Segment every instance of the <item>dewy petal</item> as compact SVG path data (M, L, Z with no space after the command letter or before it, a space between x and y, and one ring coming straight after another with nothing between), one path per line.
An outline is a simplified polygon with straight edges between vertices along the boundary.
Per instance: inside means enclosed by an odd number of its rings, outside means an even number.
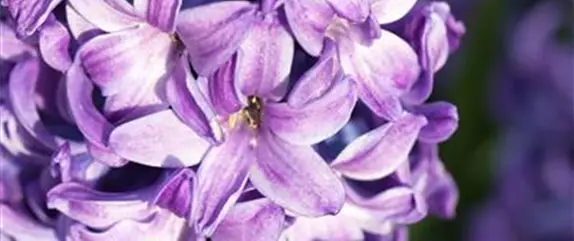
M103 94L107 96L117 94L133 88L136 86L151 86L158 82L166 73L173 48L173 43L169 35L149 26L140 26L109 34L101 35L84 44L78 52L79 56L88 76L98 85L102 88Z
M428 124L421 129L419 136L419 140L426 143L439 143L445 141L451 137L457 129L459 119L456 106L447 102L440 101L421 105L416 107L414 112L418 114L423 115L427 118Z
M402 117L377 128L356 139L347 146L332 163L331 166L337 171L346 176L356 180L375 180L387 176L396 170L403 162L407 161L407 157L417 138L420 130L427 122L424 117L405 113Z
M194 172L189 169L185 168L177 171L168 177L167 181L161 185L156 195L156 196L150 204L159 206L159 207L167 209L179 217L188 218L192 216L192 212L193 198L195 198L194 192L196 187L196 180Z
M292 38L285 28L280 24L278 17L271 17L256 22L251 29L241 45L237 57L237 64L236 79L239 88L244 95L256 95L262 97L271 97L275 88L286 81L289 75L294 53L294 43Z
M303 106L295 108L286 103L268 103L265 107L264 117L263 123L265 123L273 133L285 141L298 145L312 145L324 140L338 132L349 120L358 98L353 83L349 78L341 78L333 81L331 86L323 96L309 102ZM294 92L289 98L300 93Z
M17 31L19 35L26 37L32 35L46 20L50 14L54 9L62 0L33 0L29 1L13 0L2 0L2 5L6 6L11 16L15 19L17 27Z
M388 24L400 19L408 13L412 9L416 2L416 0L372 0L371 7L371 15L372 13L380 24Z
M207 4L182 11L178 16L176 32L185 45L190 55L190 60L195 71L201 76L205 77L211 74L232 56L237 50L242 41L255 20L256 6L246 1L227 1Z
M135 162L145 165L156 167L182 167L196 165L201 159L210 146L208 141L203 139L180 120L172 111L168 109L151 114L131 121L123 124L114 129L110 136L109 144L118 155Z
M326 29L334 16L334 12L330 7L325 0L293 0L284 2L284 7L289 26L298 42L308 54L315 56L319 55L323 47Z
M35 49L24 42L18 38L13 28L4 21L0 21L0 59L5 60L10 60L14 61L21 57L25 55L35 55Z
M337 14L353 22L360 23L364 21L369 16L370 12L370 0L325 0L330 4Z
M47 195L48 199L47 204L48 208L56 209L73 219L81 221L84 224L96 228L105 228L115 223L124 219L133 219L138 220L143 219L152 214L155 210L149 207L147 200L149 198L145 192L137 193L106 193L97 191L77 183L71 182L60 184L50 190Z
M352 219L341 215L333 216L328 215L320 217L314 218L297 217L293 225L286 229L283 236L289 240L303 240L307 241L312 240L364 240L364 236L363 231L359 225Z
M179 11L182 4L182 0L135 0L134 3L135 10L142 16L144 16L147 20L147 22L165 32L169 33L173 33L175 30L175 22Z
M69 33L65 27L53 17L50 17L43 26L39 29L39 43L40 51L45 62L51 67L60 71L65 72L70 66L72 61L70 55L69 49L71 38Z
M238 127L238 129L231 130L223 143L217 146L212 147L203 159L198 171L198 196L197 207L194 207L196 212L196 224L199 232L206 236L210 236L238 199L243 190L248 177L249 169L255 158L251 145L249 144L250 140L253 136L250 129L243 129L243 127Z
M381 37L373 41L372 45L368 46L359 44L345 43L351 47L339 44L339 56L344 72L352 77L357 82L361 99L378 115L390 119L395 118L397 113L400 109L397 105L397 98L405 92L409 90L418 77L420 72L417 56L412 48L403 40L394 34L385 30L381 30Z
M219 116L228 116L240 110L242 106L236 86L235 78L236 64L235 58L232 58L221 66L214 74L209 77L207 84L207 93L214 110Z
M218 227L211 238L215 241L225 241L229 240L246 241L262 241L279 240L280 235L283 230L285 215L283 209L265 198L236 204L230 211Z
M305 216L319 216L338 213L345 200L344 189L342 183L325 162L310 146L296 146L283 141L267 130L263 130L259 136L257 144L257 160L250 170L250 181L262 194L277 204L294 213Z
M14 114L22 126L36 139L46 146L52 149L57 149L59 141L54 135L50 133L42 123L35 103L35 99L36 87L39 81L48 81L48 78L59 78L59 74L43 65L40 59L32 57L18 63L12 70L10 75L9 90L10 98Z
M40 224L35 220L32 219L23 212L15 210L6 204L0 202L0 215L2 218L2 222L0 222L0 233L5 234L14 239L20 241L58 241L53 229ZM1 235L0 238L4 238Z
M202 97L197 86L196 80L192 76L186 59L176 61L175 65L166 82L166 96L169 103L172 107L174 111L183 122L199 135L207 138L211 140L215 138L208 119L207 117L197 102ZM193 92L192 89L196 89Z
M133 27L144 22L134 13L133 9L129 9L127 1L117 0L105 0L97 1L75 0L69 0L68 3L78 13L86 20L105 32L112 32Z

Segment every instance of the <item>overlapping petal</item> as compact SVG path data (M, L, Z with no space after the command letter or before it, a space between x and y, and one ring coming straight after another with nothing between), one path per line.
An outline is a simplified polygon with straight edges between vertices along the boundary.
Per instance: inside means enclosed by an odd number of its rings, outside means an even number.
M323 47L326 29L334 16L334 12L325 0L294 0L292 1L285 1L284 7L289 25L298 43L311 55L316 56L320 54Z
M54 241L58 240L53 230L38 223L34 220L20 212L7 205L8 204L0 203L0 216L2 217L2 221L0 224L0 229L1 233L8 235L9 237L24 241Z
M364 235L362 230L355 221L347 217L341 216L332 216L329 215L315 218L298 217L293 224L289 228L285 230L284 235L288 240L364 240Z
M297 146L284 141L268 131L263 130L259 136L257 146L257 160L250 170L250 181L260 192L275 203L296 214L307 216L319 216L329 214L336 214L342 206L344 201L344 189L340 181L321 157L309 146Z
M175 22L183 0L135 0L134 5L135 11L137 12L147 20L147 22L165 32L172 33L175 31Z
M385 24L393 22L400 19L408 13L413 7L417 1L415 0L372 0L371 7L371 14L373 14L377 20L379 24Z
M0 58L3 60L11 60L13 61L18 59L24 57L31 55L35 55L35 51L33 47L28 45L23 41L17 37L16 33L12 27L3 21L0 24Z
M457 128L459 119L456 106L447 102L440 101L421 105L416 107L415 108L415 112L426 117L429 123L421 129L419 136L419 140L428 143L437 143L445 141L453 135Z
M69 49L70 45L71 37L64 25L59 22L53 17L50 17L41 28L39 32L39 43L40 51L45 62L53 68L60 71L64 72L68 69L72 62Z
M134 27L144 22L143 20L135 14L133 7L129 5L128 1L118 0L86 1L84 0L70 0L67 1L70 6L86 20L100 29L106 32L113 32Z
M30 1L12 0L2 0L2 5L7 7L10 14L16 21L16 27L18 34L24 37L34 34L37 29L44 23L53 9L63 0L34 0Z
M427 120L421 116L405 113L401 118L381 126L357 138L346 147L333 162L331 165L335 170L348 177L358 180L375 180L386 176L392 173L403 163L407 160L408 154L412 148L418 136L420 129L427 124Z
M109 140L109 145L118 155L135 162L145 165L157 167L178 167L191 166L197 164L201 159L210 146L209 142L203 139L186 125L180 121L178 117L170 110L163 110L125 123L115 128L111 134Z
M192 206L194 202L196 185L196 180L195 175L192 170L185 168L172 173L160 187L155 197L150 204L160 206L158 207L164 208L172 212L179 217L188 218L192 216Z
M71 33L74 38L80 45L88 41L92 38L104 32L87 20L79 13L74 8L67 4L65 8L66 10L66 18L68 21L68 27Z
M370 0L326 0L332 7L336 12L336 13L345 18L353 22L360 23L364 21L369 16L370 12Z
M228 116L238 111L242 106L236 86L235 78L236 62L234 57L222 65L214 74L209 77L207 85L207 94L214 110L218 114L222 116Z

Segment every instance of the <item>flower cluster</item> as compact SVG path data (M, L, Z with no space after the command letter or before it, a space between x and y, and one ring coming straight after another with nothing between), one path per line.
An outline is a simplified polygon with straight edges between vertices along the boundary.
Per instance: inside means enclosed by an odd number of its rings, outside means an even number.
M572 23L564 10L568 11L572 9L572 2L548 1L539 1L531 6L525 13L521 15L509 37L509 52L503 68L493 87L496 104L494 108L502 130L502 140L498 151L495 181L496 187L487 201L476 214L472 223L469 240L475 241L492 240L574 240L572 201L574 197L572 186L572 178L574 174L574 147L571 140L574 135L574 110L571 105L574 101L574 92L572 67L574 56L574 46L570 40L564 41L557 37L561 29L572 29Z
M416 0L288 0L184 2L177 0L2 0L0 101L1 125L0 237L9 240L298 240L407 240L407 226L424 218L428 213L447 218L454 217L458 194L455 184L439 159L437 145L451 137L458 125L457 107L447 102L427 102L434 83L434 74L444 66L449 55L457 49L466 28L451 15L449 5L441 1L416 5ZM386 25L400 20L401 30L394 33L385 29Z

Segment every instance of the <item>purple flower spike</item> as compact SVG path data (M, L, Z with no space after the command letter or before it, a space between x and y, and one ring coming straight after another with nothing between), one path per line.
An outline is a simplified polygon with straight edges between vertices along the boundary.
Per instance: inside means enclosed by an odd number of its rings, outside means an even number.
M15 18L17 25L17 31L20 36L26 37L31 35L35 33L38 28L45 22L49 15L54 9L62 0L2 0L1 5L7 7L12 17Z

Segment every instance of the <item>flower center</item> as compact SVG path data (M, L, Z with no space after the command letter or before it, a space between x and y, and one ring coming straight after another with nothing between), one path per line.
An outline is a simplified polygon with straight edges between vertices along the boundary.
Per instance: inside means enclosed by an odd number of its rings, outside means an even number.
M245 107L240 111L240 115L242 118L248 125L249 126L254 129L258 128L261 122L262 112L262 101L260 97L254 96L249 96L248 99L248 105Z

